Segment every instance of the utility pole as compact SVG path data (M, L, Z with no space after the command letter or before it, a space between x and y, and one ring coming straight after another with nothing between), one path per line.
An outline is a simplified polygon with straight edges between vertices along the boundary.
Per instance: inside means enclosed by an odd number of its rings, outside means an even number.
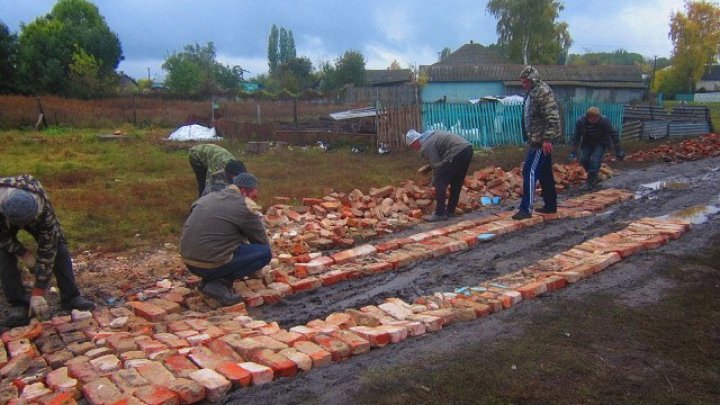
M654 56L653 70L650 83L650 88L648 94L651 94L653 89L656 72L657 62L657 55Z

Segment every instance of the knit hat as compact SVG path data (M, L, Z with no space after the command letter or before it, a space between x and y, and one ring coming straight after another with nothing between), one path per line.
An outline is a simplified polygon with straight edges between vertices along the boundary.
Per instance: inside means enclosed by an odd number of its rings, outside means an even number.
M234 177L233 182L234 185L240 188L244 188L257 189L258 187L258 179L254 175L244 172L246 173L241 173Z
M31 222L38 216L38 204L34 197L27 191L16 189L2 203L2 213L7 218L8 222L19 227L23 227Z
M410 129L406 134L406 144L409 146L420 138L422 134L414 130L415 129Z
M522 71L520 75L520 79L522 79L526 78L533 82L537 82L540 78L539 72L533 67L529 65L527 65Z
M247 172L245 165L241 162L233 159L231 159L225 165L224 169L226 173L233 177L239 174Z

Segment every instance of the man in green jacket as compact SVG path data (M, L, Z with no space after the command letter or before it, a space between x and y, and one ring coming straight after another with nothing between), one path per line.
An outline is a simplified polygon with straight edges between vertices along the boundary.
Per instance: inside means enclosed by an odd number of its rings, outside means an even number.
M243 299L232 291L233 281L248 276L260 270L271 261L270 243L264 226L262 222L260 208L255 202L258 196L258 181L252 174L242 173L234 178L233 184L222 190L205 195L193 203L190 215L184 225L180 241L180 254L189 271L202 279L199 289L202 293L217 300L223 305L232 305L238 303Z
M5 323L9 327L25 325L29 322L29 315L35 314L41 321L49 317L49 308L45 295L50 283L51 275L55 276L60 293L62 309L92 310L95 305L81 296L74 279L71 257L64 234L48 197L40 182L28 174L19 176L0 178L0 279L5 297L12 307ZM18 258L22 258L26 266L32 270L35 279L30 298L23 285L21 273L18 267ZM38 244L37 257L16 238L19 230L24 230L34 237Z
M196 177L198 189L198 198L206 194L224 189L227 185L231 184L234 176L247 171L243 163L239 161L228 151L220 146L213 144L200 144L189 149L189 158L190 164Z
M425 216L425 221L432 222L447 220L449 216L454 216L461 191L473 154L472 145L465 139L455 134L445 131L427 131L421 134L411 128L406 135L406 144L412 149L420 152L422 157L429 162L433 175L433 185L435 189L436 206L434 214ZM449 198L447 193L448 185L450 189Z

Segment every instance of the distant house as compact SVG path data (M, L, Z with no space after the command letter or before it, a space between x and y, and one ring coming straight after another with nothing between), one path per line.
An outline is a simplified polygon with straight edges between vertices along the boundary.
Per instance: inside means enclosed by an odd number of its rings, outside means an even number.
M412 83L413 79L413 75L411 69L398 69L394 70L387 69L383 70L365 70L365 86L370 87L382 87L395 86Z
M699 81L695 84L696 92L716 92L720 91L720 64L714 64L707 73L703 75Z
M122 94L129 94L136 93L139 88L138 83L131 77L121 71L118 74L118 83L119 89Z
M243 82L239 84L242 90L248 93L253 93L256 91L260 90L262 87L262 85L258 83L254 82Z
M471 43L465 45L439 63L420 67L421 74L427 77L427 85L422 88L422 102L462 102L487 96L498 96L524 93L518 76L525 66L518 64L509 64L487 47ZM633 65L576 66L554 65L536 65L542 79L551 86L558 99L569 99L578 101L589 100L601 102L619 102L624 103L644 98L645 88L639 68Z

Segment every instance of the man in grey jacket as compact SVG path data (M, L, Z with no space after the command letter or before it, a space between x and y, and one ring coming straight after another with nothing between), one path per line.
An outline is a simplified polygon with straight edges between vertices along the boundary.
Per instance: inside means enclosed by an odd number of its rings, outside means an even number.
M432 222L447 220L449 216L453 216L458 203L463 183L473 156L473 149L471 144L463 138L455 134L445 131L427 131L421 134L412 129L406 133L406 143L412 149L420 152L422 157L428 161L431 167L433 175L433 185L435 189L436 206L434 214L425 216L425 221ZM448 185L450 189L449 198L447 193Z
M190 215L184 225L180 241L180 254L189 271L202 279L199 289L202 293L215 299L225 306L238 303L243 299L231 290L234 280L249 276L261 269L271 261L270 243L264 226L261 219L260 207L254 201L258 196L258 180L250 173L241 173L233 179L233 184L218 192L208 194L193 203Z

